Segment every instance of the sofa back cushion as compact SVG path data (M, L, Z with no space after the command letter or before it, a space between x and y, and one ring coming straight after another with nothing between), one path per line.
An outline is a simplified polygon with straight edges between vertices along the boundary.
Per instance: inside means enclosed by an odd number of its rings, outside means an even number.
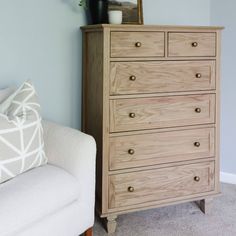
M41 122L40 107L34 87L30 82L25 82L19 89L0 104L0 179L0 183L4 182L18 175L35 167L45 164L47 160L44 150L43 131Z

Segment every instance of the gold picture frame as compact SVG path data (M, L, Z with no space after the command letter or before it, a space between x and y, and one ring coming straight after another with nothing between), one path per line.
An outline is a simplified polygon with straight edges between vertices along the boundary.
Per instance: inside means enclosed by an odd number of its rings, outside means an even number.
M125 24L143 24L143 7L142 0L108 0L108 10L121 10L123 14L123 18L122 23Z

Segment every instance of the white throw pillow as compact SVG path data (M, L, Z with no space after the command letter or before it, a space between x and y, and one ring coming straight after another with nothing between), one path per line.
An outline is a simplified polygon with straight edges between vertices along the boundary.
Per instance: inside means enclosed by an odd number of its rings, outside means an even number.
M0 105L0 110L4 112L0 114L0 183L4 182L26 171L38 166L45 164L47 160L44 149L43 135L43 131L41 122L40 107L34 87L30 82L25 82L14 94L9 97Z

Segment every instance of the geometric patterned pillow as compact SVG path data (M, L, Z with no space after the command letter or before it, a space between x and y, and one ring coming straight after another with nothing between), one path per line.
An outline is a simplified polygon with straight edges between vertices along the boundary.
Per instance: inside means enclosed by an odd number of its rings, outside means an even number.
M14 91L14 89L12 88L7 88L3 89L0 89L0 103L1 103L11 95Z
M22 173L31 169L47 163L47 160L44 149L43 132L41 120L40 109L36 92L33 86L30 82L25 82L17 91L14 95L5 100L0 106L3 113L0 113L0 183L4 182Z

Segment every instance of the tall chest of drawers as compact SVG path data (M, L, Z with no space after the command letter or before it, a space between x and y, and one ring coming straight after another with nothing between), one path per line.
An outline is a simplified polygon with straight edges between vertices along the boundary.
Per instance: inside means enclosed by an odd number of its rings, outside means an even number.
M218 27L191 27L165 26L95 25L82 28L83 34L83 131L95 137L97 144L96 195L96 210L101 217L106 219L108 233L116 230L116 216L125 213L189 201L198 201L200 208L205 213L210 199L219 193L219 166L220 80L220 36L222 28Z

